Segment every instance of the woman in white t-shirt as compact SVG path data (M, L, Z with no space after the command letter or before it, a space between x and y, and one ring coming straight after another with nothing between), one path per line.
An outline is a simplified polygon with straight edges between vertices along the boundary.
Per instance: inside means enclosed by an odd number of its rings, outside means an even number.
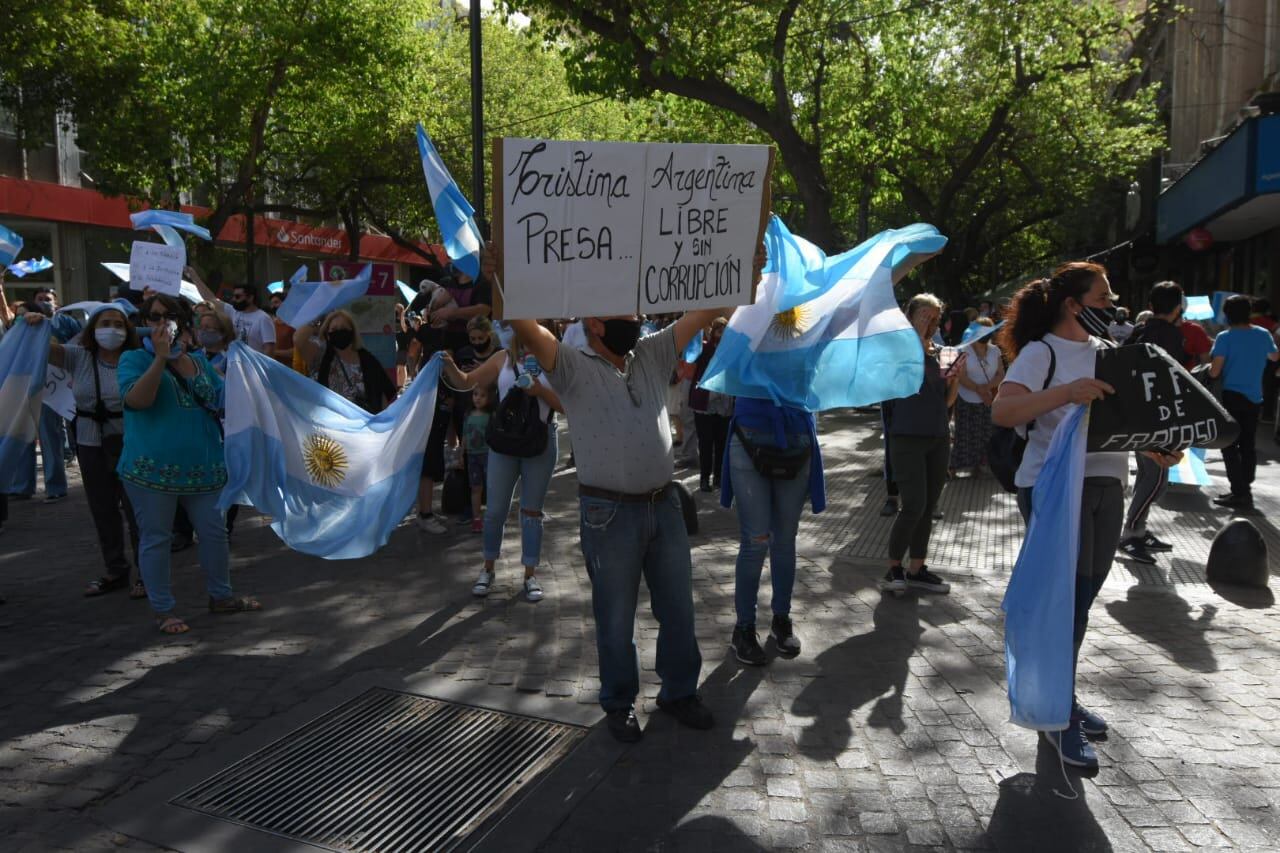
M951 451L949 473L953 476L958 469L971 468L975 476L985 460L992 431L991 406L1004 374L1000 350L992 345L990 336L969 344L970 352L959 375L959 394L955 408L955 441ZM994 325L990 317L979 317L972 326L980 334Z
M1089 333L1103 321L1115 299L1103 266L1086 262L1072 262L1059 267L1051 278L1036 281L1022 288L1014 298L1008 321L1000 333L1004 349L1015 357L993 404L992 419L998 426L1026 428L1027 447L1014 481L1018 488L1018 506L1026 522L1030 519L1032 494L1054 432L1067 415L1071 404L1087 405L1115 391L1112 386L1095 378L1096 351L1112 345ZM1122 532L1127 459L1124 452L1091 452L1086 455L1075 588L1074 650L1077 663L1090 608L1109 572ZM1076 697L1067 730L1042 733L1066 763L1082 767L1097 767L1097 756L1086 736L1106 733L1106 721L1083 706Z

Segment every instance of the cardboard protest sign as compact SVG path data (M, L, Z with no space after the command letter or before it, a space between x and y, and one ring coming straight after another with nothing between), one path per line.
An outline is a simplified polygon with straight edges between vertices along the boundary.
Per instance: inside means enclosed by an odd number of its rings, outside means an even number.
M183 271L186 261L186 253L184 247L144 241L135 241L132 245L130 258L128 279L131 289L141 290L148 286L157 292L173 296L180 295Z
M61 368L51 364L46 367L44 386L46 392L42 403L65 419L73 419L77 413L70 374Z
M494 239L501 248L496 312L505 319L598 316L667 312L748 304L753 300L752 261L766 221L772 150L766 146L584 142L508 138L494 141Z
M1096 359L1095 377L1112 385L1117 392L1091 404L1087 447L1090 452L1101 451L1183 450L1194 447L1219 449L1233 443L1239 432L1239 425L1204 386L1160 348L1148 343L1098 351Z

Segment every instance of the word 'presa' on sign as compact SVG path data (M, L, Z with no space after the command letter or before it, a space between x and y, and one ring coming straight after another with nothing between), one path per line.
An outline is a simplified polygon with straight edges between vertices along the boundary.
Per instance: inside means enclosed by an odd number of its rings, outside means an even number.
M596 259L613 260L613 232L607 225L596 229L589 227L571 227L548 229L549 219L545 213L531 212L517 219L515 223L523 229L526 263L532 263L537 260L544 264ZM540 258L535 258L535 253L540 250Z

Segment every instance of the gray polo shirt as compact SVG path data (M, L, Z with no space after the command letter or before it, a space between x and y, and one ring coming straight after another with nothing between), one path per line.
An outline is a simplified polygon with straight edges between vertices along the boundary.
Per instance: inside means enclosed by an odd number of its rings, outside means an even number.
M674 461L666 394L677 358L674 325L641 339L627 357L623 373L593 351L582 351L563 345L558 348L556 368L547 375L564 408L570 427L579 482L585 485L625 493L641 493L659 488L673 480Z

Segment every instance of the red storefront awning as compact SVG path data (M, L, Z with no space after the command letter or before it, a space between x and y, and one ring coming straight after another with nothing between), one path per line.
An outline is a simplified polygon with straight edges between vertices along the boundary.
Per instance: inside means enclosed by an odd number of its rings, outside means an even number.
M126 198L106 196L94 190L0 176L0 214L48 221L65 222L130 230L130 207ZM254 218L255 244L301 253L346 258L350 249L346 230L260 216ZM366 234L361 237L359 256L364 260L412 264L423 264L423 258L397 244L388 237ZM245 216L237 215L229 219L216 239L219 244L242 246L245 240ZM424 250L433 254L440 263L446 264L449 259L440 245L417 244ZM210 214L207 208L187 206L182 209L199 218Z

